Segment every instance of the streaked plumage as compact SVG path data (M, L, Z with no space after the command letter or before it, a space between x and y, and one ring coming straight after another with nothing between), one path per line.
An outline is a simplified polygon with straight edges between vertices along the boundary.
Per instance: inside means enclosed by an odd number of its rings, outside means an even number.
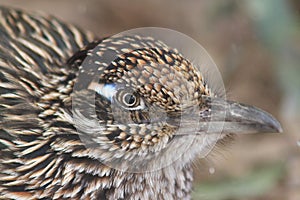
M1 7L0 12L0 183L0 198L7 199L190 199L193 179L191 161L208 146L201 146L204 140L214 141L225 138L228 134L214 135L174 134L179 129L177 120L192 106L181 99L187 95L201 112L198 117L202 121L210 119L211 98L215 98L221 95L211 90L205 81L205 77L186 59L176 50L152 38L137 36L107 38L97 40L91 35L71 25L63 23L54 17L37 15ZM243 127L257 123L261 125L251 129L266 131L277 131L281 128L274 119L261 111L254 110L263 116L262 121L255 121L252 117ZM248 113L251 109L227 102L234 109L240 109ZM108 56L117 56L113 63L105 61ZM98 121L100 129L94 129L93 120ZM232 121L239 122L236 116L228 115ZM144 168L142 173L134 173L140 167ZM170 162L171 165L164 166L164 162ZM91 97L95 96L95 102L91 102ZM219 106L225 103L220 100ZM81 103L89 107L81 107ZM227 132L233 131L231 126ZM95 109L95 115L90 111ZM188 150L185 144L190 144ZM78 80L86 80L78 83Z

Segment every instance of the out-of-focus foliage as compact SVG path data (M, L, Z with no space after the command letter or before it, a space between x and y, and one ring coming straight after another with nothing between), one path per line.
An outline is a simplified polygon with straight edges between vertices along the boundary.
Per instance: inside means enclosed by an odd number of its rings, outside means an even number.
M245 1L250 14L256 16L254 21L256 29L260 36L262 41L271 52L273 52L273 63L284 92L284 99L282 113L287 117L297 117L299 120L300 112L300 77L299 79L300 71L300 43L299 45L300 26L299 13L293 12L292 4L288 4L288 1L278 0L267 0L263 1L257 0L252 0L250 1ZM300 125L298 125L299 129Z
M254 198L263 195L267 191L271 189L280 179L284 174L283 165L277 162L276 164L255 170L248 175L241 178L225 178L218 181L212 182L207 182L196 185L193 195L193 199L209 200L232 199L240 199L252 197Z

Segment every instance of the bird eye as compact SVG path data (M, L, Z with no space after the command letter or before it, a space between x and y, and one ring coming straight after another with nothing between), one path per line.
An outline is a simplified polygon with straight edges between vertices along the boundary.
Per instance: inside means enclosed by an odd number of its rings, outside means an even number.
M137 101L137 97L133 94L131 93L127 93L123 95L123 99L122 99L124 104L129 107L130 107L134 106Z
M145 106L143 101L140 96L136 93L132 91L125 90L121 90L117 92L116 97L117 101L121 104L121 106L127 109L132 110L143 109Z
M138 94L138 93L130 89L122 87L123 88L119 88L114 84L102 84L94 83L94 82L89 85L89 89L91 89L95 91L100 95L104 97L108 100L112 102L116 102L120 106L128 110L141 110L146 108L145 104L143 100Z

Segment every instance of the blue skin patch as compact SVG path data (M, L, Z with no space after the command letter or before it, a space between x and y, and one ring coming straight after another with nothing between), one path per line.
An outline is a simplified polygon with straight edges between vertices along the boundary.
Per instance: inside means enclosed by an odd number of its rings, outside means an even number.
M116 89L116 85L114 84L104 84L103 86L102 84L102 88L100 85L96 87L95 86L95 91L99 94L105 97L109 100L112 101L113 96L114 96L117 91Z
M113 83L107 84L103 84L95 83L95 82L90 84L89 89L91 89L98 93L100 95L104 97L110 101L113 102L115 94L116 94L118 90L122 89L123 88L119 86L121 85L117 85ZM125 107L121 105L123 107L128 110L141 110L146 108L145 104L142 98L140 99L140 103L138 106L130 108L131 107Z

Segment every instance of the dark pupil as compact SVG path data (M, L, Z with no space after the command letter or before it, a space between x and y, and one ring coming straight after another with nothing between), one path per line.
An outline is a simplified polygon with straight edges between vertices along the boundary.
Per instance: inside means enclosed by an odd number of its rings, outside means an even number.
M125 103L128 105L133 105L135 103L136 99L136 97L132 94L126 94L124 98Z

